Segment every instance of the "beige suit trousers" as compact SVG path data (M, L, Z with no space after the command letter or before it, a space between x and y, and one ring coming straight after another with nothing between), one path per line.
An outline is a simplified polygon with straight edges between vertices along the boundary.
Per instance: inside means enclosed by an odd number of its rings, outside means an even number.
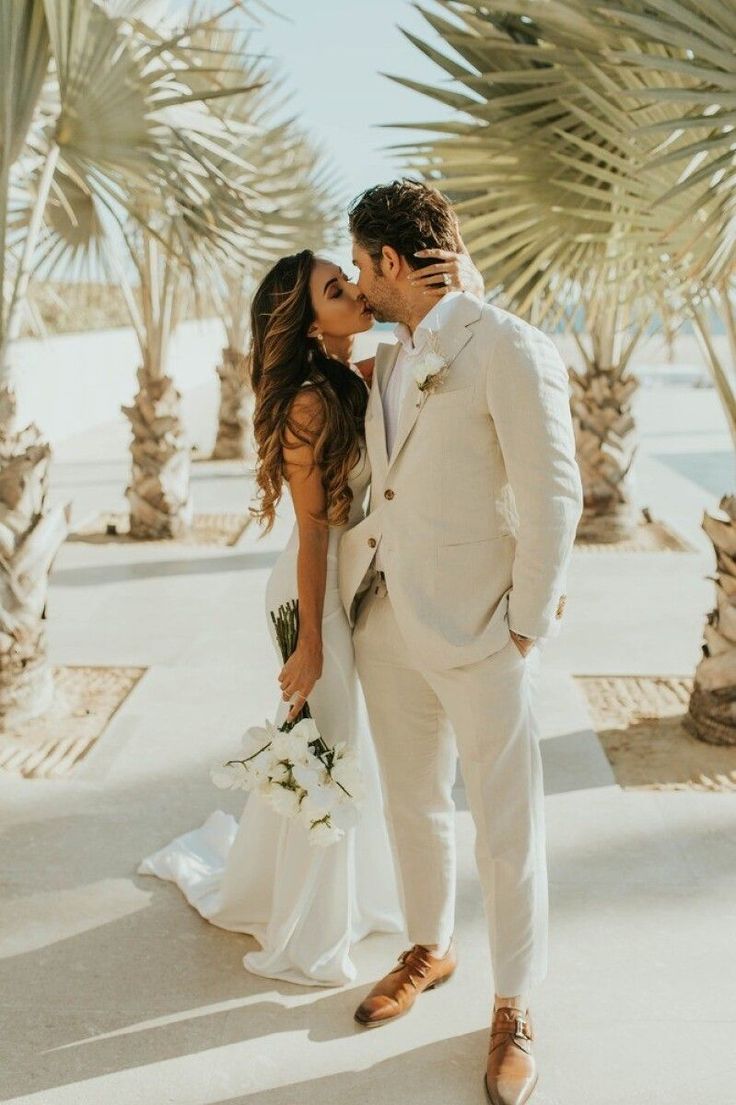
M447 945L455 926L456 862L453 787L458 756L476 832L475 853L487 918L496 992L507 996L526 992L546 974L548 913L542 770L533 702L539 656L538 644L523 658L511 636L504 646L476 663L441 671L423 670L412 660L382 578L375 573L357 612L354 634L355 654L381 770L389 829L399 874L399 885L410 943Z

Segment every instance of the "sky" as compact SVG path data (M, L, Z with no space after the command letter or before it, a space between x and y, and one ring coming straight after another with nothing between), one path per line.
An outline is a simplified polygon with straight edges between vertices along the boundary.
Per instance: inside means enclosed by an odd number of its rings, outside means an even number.
M380 123L429 121L447 116L447 110L435 101L388 80L381 72L387 72L430 83L446 79L439 69L400 33L399 25L438 45L441 41L412 3L400 0L268 0L284 17L263 14L263 25L255 37L283 68L288 82L295 92L294 103L307 127L324 141L347 182L351 196L369 185L396 175L398 165L384 147L411 138L411 134L382 130Z
M433 99L399 85L383 74L390 73L428 84L451 82L449 77L401 33L400 27L447 52L447 46L410 0L250 0L255 19L242 14L229 17L251 28L252 50L272 61L284 77L283 93L291 93L286 115L295 115L324 151L327 163L335 166L339 192L347 202L372 184L389 181L409 169L397 151L389 151L389 146L426 137L428 132L415 129L384 129L383 124L432 122L449 118L450 110ZM149 0L174 15L190 12L191 0ZM343 264L350 261L350 245L347 232L335 258ZM202 0L205 10L222 12L227 0ZM447 17L447 11L433 0L421 0L425 8Z
M434 100L400 86L381 74L387 72L429 83L449 79L399 31L399 25L436 45L442 42L414 6L404 0L268 0L282 17L264 12L253 42L283 68L287 88L293 91L293 105L304 125L321 143L338 170L347 197L352 198L369 186L401 175L401 162L386 146L415 139L421 132L384 130L379 124L432 121L448 117L448 110ZM432 8L432 0L427 0L425 7Z

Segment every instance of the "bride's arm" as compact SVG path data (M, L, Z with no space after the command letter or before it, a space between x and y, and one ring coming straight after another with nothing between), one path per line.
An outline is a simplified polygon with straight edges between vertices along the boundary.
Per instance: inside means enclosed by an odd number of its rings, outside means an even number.
M294 721L322 673L322 622L326 580L329 533L326 498L320 471L314 460L313 442L321 430L324 420L324 410L320 396L313 388L305 388L295 397L290 409L284 449L284 474L289 484L298 528L297 585L299 608L299 630L296 650L284 665L278 677L284 702L296 695L287 720Z
M461 252L453 252L448 250L430 249L418 251L416 256L422 258L435 258L436 263L416 270L410 278L413 284L424 287L425 294L434 299L439 299L452 289L466 291L482 299L486 296L483 278L471 258L463 241L461 239Z
M355 366L363 377L366 383L370 387L372 380L375 362L375 358L371 357L355 363Z

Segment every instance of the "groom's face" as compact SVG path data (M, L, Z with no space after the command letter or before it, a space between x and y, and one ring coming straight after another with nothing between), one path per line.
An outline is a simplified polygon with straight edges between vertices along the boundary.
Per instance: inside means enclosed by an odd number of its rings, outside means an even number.
M385 250L380 260L376 260L354 240L353 247L353 263L359 272L358 288L366 300L376 320L380 322L394 322L401 321L404 313L404 303L400 288L402 261L394 250Z

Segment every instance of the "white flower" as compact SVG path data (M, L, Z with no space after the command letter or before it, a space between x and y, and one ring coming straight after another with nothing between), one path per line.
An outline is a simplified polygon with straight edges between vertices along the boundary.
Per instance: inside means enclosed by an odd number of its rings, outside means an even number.
M323 819L318 820L313 823L309 831L309 840L311 845L324 847L330 845L341 839L344 835L343 831L332 823L331 818L328 816Z
M300 811L300 802L303 792L299 789L294 789L281 785L272 785L268 793L268 800L272 808L279 814L288 818L293 818L297 817Z
M268 746L278 732L267 720L265 727L255 726L249 728L241 738L242 758L247 759L255 755Z
M328 787L318 787L305 794L301 802L299 814L300 818L308 828L315 821L320 820L329 815L332 809L337 803L334 786Z
M309 762L310 751L307 743L302 733L298 732L298 726L288 732L280 732L274 737L271 747L272 754L277 761L287 761L294 764L305 764Z
M308 792L308 798L313 807L323 814L332 810L338 805L340 800L338 789L326 774L323 782L311 786Z
M312 717L302 718L291 730L292 735L299 735L304 741L307 744L313 743L319 740L321 736L315 721Z
M274 761L269 766L266 776L269 781L280 786L291 784L291 767L282 761Z
M436 375L446 366L446 362L442 355L431 349L419 355L413 367L413 373L415 381L422 391L430 378Z
M321 760L310 752L307 762L296 763L293 768L293 776L299 785L309 792L317 789L328 781L327 773Z
M270 763L263 762L260 756L258 759L248 762L245 769L247 774L247 781L246 789L251 790L258 788L269 780L271 767Z
M221 789L250 789L251 781L249 772L242 763L234 762L233 763L219 764L213 766L210 771L210 777L215 786Z
M339 801L344 802L353 801L357 803L364 797L364 790L361 770L358 756L354 752L350 751L337 758L333 764L330 774L333 781L337 786Z

